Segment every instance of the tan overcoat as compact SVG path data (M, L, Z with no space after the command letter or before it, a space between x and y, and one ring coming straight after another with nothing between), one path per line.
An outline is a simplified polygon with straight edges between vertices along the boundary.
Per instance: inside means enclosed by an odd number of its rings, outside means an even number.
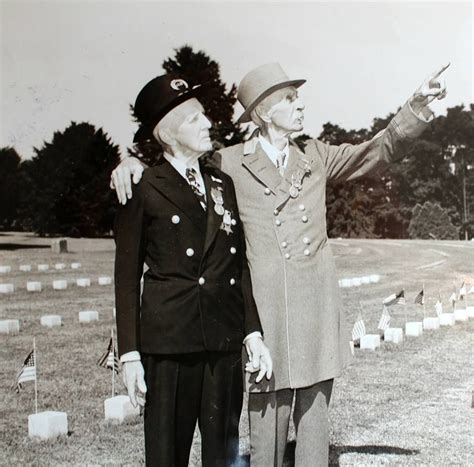
M221 150L221 167L234 181L240 214L246 236L247 252L254 294L264 333L264 339L271 352L274 365L274 377L256 385L251 377L247 388L253 392L305 387L338 376L351 359L350 342L350 326L345 322L335 266L326 231L326 184L334 181L351 180L374 171L392 161L403 157L409 143L428 126L427 122L417 117L406 104L386 128L371 140L358 145L345 144L335 147L314 139L308 141L303 152L291 143L288 164L283 178L263 150L255 137L244 143ZM295 198L295 190L292 186L300 185Z

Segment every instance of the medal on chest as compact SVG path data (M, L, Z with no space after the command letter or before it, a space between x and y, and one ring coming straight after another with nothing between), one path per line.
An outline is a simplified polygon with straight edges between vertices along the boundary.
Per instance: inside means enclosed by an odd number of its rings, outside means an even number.
M225 208L224 204L223 189L219 186L211 187L211 197L214 203L214 211L218 216L222 216L222 220L221 224L219 228L224 231L229 235L233 233L232 226L236 224L236 221L232 217L232 211Z

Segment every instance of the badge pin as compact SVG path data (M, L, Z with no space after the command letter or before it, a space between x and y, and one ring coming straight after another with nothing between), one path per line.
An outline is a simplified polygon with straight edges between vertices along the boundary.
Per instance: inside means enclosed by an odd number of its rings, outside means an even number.
M297 187L293 185L292 184L289 190L289 193L292 198L297 198L299 194L299 191Z
M214 206L214 210L219 216L223 216L225 212L225 210L222 204L217 204L217 202Z
M212 182L213 181L217 183L221 183L221 184L223 183L222 180L211 175Z

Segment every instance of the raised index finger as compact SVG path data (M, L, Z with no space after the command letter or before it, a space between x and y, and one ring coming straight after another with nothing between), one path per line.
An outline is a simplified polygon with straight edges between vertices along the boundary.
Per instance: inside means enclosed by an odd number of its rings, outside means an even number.
M450 62L446 63L448 64L442 66L441 69L436 72L432 75L432 78L436 78L440 76L450 65Z

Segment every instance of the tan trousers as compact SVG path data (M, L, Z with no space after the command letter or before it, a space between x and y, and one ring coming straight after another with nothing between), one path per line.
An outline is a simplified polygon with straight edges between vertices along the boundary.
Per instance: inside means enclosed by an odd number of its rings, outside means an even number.
M296 389L285 389L274 392L264 393L250 393L248 406L249 412L251 458L250 463L251 467L282 467L287 438L293 397L295 397L295 404L293 418L296 430L295 467L316 467L328 465L329 449L329 438L328 407L331 395L333 383L331 379L306 388Z

